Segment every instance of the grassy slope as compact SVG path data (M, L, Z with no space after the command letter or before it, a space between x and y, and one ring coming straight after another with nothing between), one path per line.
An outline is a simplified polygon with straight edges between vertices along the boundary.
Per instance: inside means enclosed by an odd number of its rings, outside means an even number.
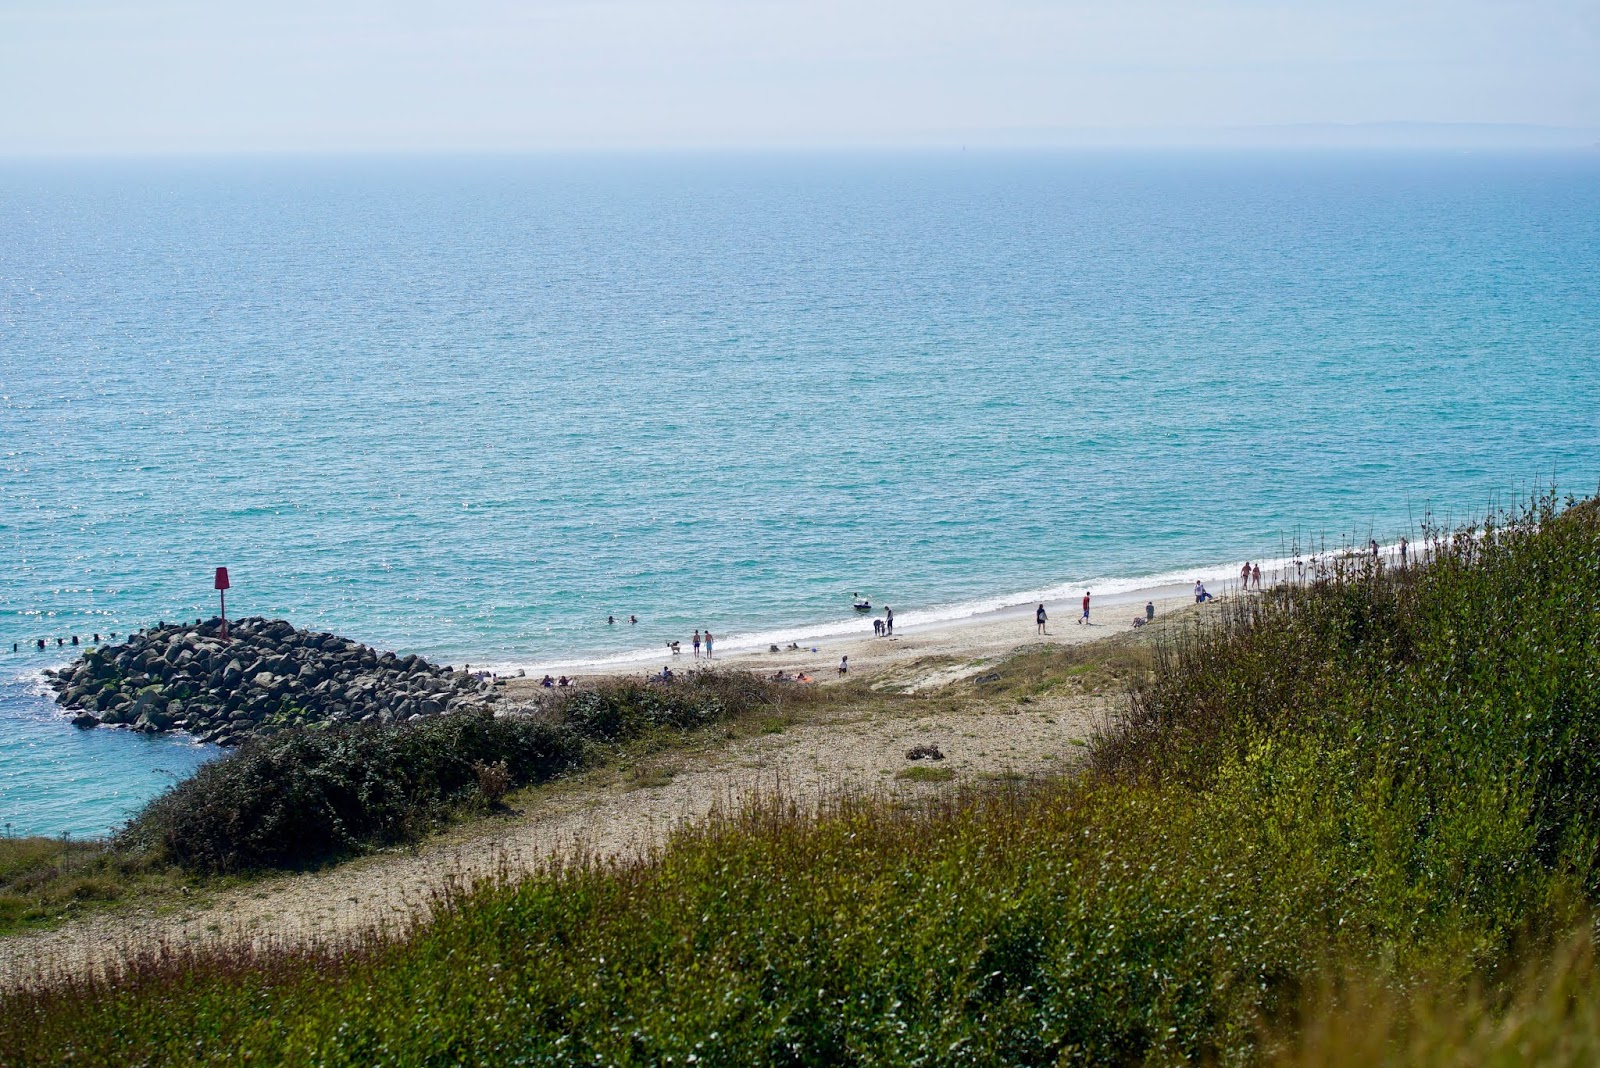
M0 1008L0 1061L31 1064L72 1050L88 1062L259 1059L300 1063L756 1063L969 1064L1250 1061L1277 1054L1315 1064L1382 1056L1413 1063L1562 1046L1575 1060L1594 1046L1600 1002L1582 939L1543 966L1544 950L1584 921L1594 900L1600 821L1600 527L1590 505L1455 542L1431 568L1399 576L1356 571L1261 599L1207 635L1164 648L1154 681L1138 692L1129 721L1096 748L1094 771L1078 781L959 799L918 811L857 799L814 815L772 806L688 831L652 863L575 867L457 900L412 941L303 955L232 956L151 964L117 983L13 997ZM1372 1043L1350 1045L1351 1020Z

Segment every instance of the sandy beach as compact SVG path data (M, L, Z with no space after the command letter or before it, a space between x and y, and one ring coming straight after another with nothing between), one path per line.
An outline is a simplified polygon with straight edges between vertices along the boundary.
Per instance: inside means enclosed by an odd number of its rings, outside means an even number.
M1154 603L1157 620L1194 603L1192 584L1170 583L1092 597L1090 623L1080 624L1081 599L1044 601L1048 617L1045 635L1036 633L1035 612L1039 602L1013 605L956 619L916 623L917 613L907 613L912 622L896 624L893 636L874 636L871 621L882 612L862 613L857 634L808 633L802 628L786 634L776 632L766 645L741 642L717 646L714 658L695 657L686 636L676 657L668 649L598 662L575 659L540 662L525 668L527 677L511 679L509 686L517 694L547 674L585 680L604 676L654 674L669 666L674 672L709 666L766 673L806 674L820 682L837 679L841 659L847 656L852 676L877 676L915 662L939 657L951 660L950 670L939 681L954 681L1022 645L1037 642L1070 644L1095 640L1130 630L1135 617L1144 617L1146 603ZM1208 590L1221 596L1221 583L1208 585Z

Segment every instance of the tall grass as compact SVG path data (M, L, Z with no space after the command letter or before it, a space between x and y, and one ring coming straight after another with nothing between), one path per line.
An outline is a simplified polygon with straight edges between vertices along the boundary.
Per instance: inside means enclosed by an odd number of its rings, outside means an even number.
M1437 537L1430 565L1402 572L1351 562L1235 607L1210 627L1159 649L1157 673L1133 695L1126 720L1098 741L1081 779L957 797L914 810L873 798L842 799L815 813L773 800L683 831L655 858L620 864L579 863L442 904L435 920L405 941L258 960L238 952L149 964L124 977L14 993L0 1005L0 1061L109 1062L775 1064L1329 1063L1324 1054L1434 1064L1483 1034L1554 1043L1571 1007L1600 1005L1592 968L1540 963L1593 909L1600 819L1594 726L1600 699L1600 529L1594 506L1544 503L1466 537ZM1556 974L1569 986L1553 1002L1534 988ZM1323 1040L1353 1027L1374 1033L1369 1043ZM1486 1022L1463 1030L1473 1004Z

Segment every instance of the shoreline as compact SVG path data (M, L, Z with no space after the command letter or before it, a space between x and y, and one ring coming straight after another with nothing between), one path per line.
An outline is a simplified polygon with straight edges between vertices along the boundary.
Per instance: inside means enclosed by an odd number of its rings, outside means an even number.
M1119 611L1117 629L1128 629L1135 608L1153 600L1160 615L1192 601L1192 584L1198 579L1219 599L1237 594L1242 560L1134 577L1110 577L904 610L896 613L894 642L915 637L922 644L959 644L962 632L982 632L1007 622L1032 625L1034 606L1044 603L1053 628L1072 625L1079 614L1079 600L1086 589L1093 595L1093 631L1098 637L1107 634L1107 610ZM715 664L771 663L771 644L786 652L838 651L855 657L850 648L873 642L870 628L885 606L875 604L873 610L846 618L782 625L731 634L717 639ZM553 674L592 678L659 670L663 664L694 666L687 633L681 637L681 655L673 658L663 643L606 653L529 657L507 654L458 657L477 671L488 671L501 678ZM18 667L13 679L47 704L56 705L43 673L75 662L89 646L42 649L33 663ZM1263 590L1296 578L1298 563L1309 569L1315 562L1363 552L1349 548L1260 561ZM1398 558L1397 543L1380 545L1380 557L1391 566ZM33 660L33 651L25 647L17 653L18 659ZM1419 559L1425 547L1414 543L1413 559ZM75 655L65 659L52 657L70 648ZM799 651L785 649L790 643L802 646ZM447 659L435 653L429 659Z
M871 632L873 619L882 617L882 605L853 618L738 633L717 640L715 659L694 659L685 634L680 655L673 657L665 647L643 648L594 657L572 656L520 661L485 662L481 668L503 674L525 672L528 677L563 674L581 679L659 671L664 664L676 671L711 664L751 669L784 668L802 662L819 669L818 657L845 656L865 668L875 650L910 641L926 656L944 650L954 655L1009 640L1013 646L1028 644L1033 637L1034 607L1045 604L1051 633L1040 639L1058 642L1087 640L1130 629L1133 616L1149 601L1155 604L1158 618L1193 603L1193 583L1199 579L1218 600L1238 595L1241 561L1132 578L1108 578L896 613L894 638L876 638ZM1301 556L1260 560L1263 590L1303 577L1320 561L1363 555L1364 549L1340 549ZM1090 627L1076 625L1083 591L1092 593ZM1399 560L1398 542L1379 545L1379 558L1389 567ZM1412 562L1419 560L1426 547L1411 542Z

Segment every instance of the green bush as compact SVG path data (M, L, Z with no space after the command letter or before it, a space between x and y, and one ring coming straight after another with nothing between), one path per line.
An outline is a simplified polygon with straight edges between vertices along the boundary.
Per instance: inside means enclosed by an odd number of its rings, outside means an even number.
M584 739L574 729L537 720L466 711L403 726L357 725L316 730L293 730L249 741L233 754L202 767L195 776L153 801L133 820L123 836L127 843L155 845L170 859L194 871L221 872L303 865L367 847L398 843L416 837L449 808L477 795L480 764L505 762L509 779L517 785L540 782L578 765L584 758Z
M375 724L289 729L270 737L255 738L153 801L132 820L117 844L128 849L151 848L191 871L217 873L304 866L368 848L414 840L454 807L474 800L497 801L483 793L486 780L499 790L540 783L584 764L602 747L660 730L685 733L770 699L769 684L733 673L695 673L671 686L621 682L556 695L540 714L497 717L486 711L463 712L390 727Z

